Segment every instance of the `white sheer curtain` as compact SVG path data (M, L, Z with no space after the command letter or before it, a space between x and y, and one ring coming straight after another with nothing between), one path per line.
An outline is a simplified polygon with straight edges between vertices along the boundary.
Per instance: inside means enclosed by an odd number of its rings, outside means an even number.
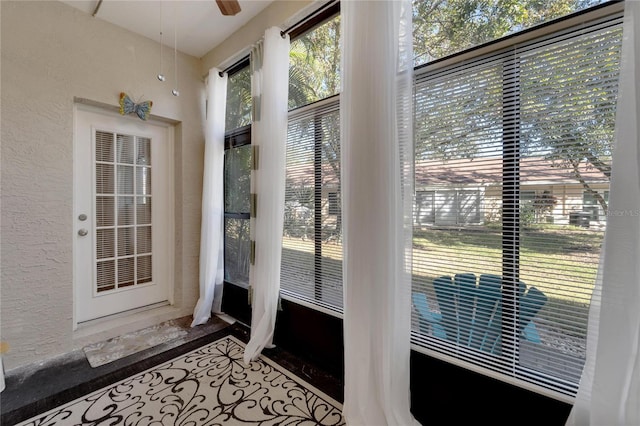
M411 1L342 1L341 12L343 42L342 89L340 110L344 240L343 280L344 288L345 395L343 412L348 425L404 425L417 424L410 412L409 378L410 326L412 164L413 147L411 117L412 38Z
M258 152L258 163L251 180L255 216L252 220L252 239L255 243L254 261L250 268L250 283L252 295L252 308L251 337L245 349L244 359L247 363L258 356L263 348L272 346L280 287L280 276L284 207L287 123L288 113L289 36L282 37L280 28L273 27L266 30L263 41L251 51L252 87L254 107L254 116L252 124L252 144Z
M612 169L607 226L599 272L590 307L587 343L587 358L574 406L567 422L568 425L640 425L640 135L638 129L640 118L640 32L637 25L640 21L640 2L628 0L625 4L624 32L618 106L616 114L616 138L612 161Z
M227 85L227 74L221 77L217 68L212 68L209 72L207 84L207 113L205 126L205 145L201 229L199 275L200 296L193 313L192 327L198 325L206 323L209 319L212 312L221 313L221 306L224 272L224 240L223 236L224 206L223 170L224 166L224 141Z

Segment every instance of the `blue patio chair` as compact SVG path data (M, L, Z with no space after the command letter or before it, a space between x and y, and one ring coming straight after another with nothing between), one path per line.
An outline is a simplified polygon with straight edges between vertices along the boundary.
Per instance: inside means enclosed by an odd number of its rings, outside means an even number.
M430 333L435 336L442 339L447 338L441 323L442 315L438 313L434 312L429 309L428 300L425 293L417 292L412 292L412 298L413 304L419 316L419 323L420 331L426 334Z
M458 273L454 277L444 276L436 278L433 282L440 313L429 311L426 294L413 292L413 303L419 315L421 331L426 332L431 329L433 336L451 341L457 344L496 354L501 351L502 315L502 276L482 273L477 279L474 273ZM527 289L524 283L520 281L518 291L520 300L518 330L525 340L540 344L540 338L533 319L548 299L541 291L534 287Z

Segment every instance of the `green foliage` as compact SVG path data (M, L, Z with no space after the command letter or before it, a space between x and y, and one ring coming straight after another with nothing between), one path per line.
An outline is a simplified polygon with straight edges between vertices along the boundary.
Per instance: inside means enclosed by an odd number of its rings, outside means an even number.
M313 182L304 180L297 182L289 178L286 185L284 221L284 231L286 236L305 239L309 238L312 239L314 235L314 189Z
M493 151L498 152L502 149L503 99L502 90L503 85L501 64L489 64L482 67L478 67L451 75L421 81L416 85L415 104L415 117L416 161L450 160L463 158L472 159L493 147Z
M338 16L325 23L295 40L291 43L290 58L289 104L290 110L337 94L340 88L340 17Z
M552 195L550 191L545 191L541 194L536 194L532 204L535 214L536 222L542 221L545 215L550 215L558 201L556 196Z
M230 213L249 213L250 207L250 185L251 145L228 149L225 154L224 180L225 186L224 196L225 212ZM225 280L238 284L247 285L249 281L250 245L250 221L246 219L237 219L225 218Z
M340 87L340 17L338 16L293 41L290 50L289 103L289 110L338 94ZM226 131L232 130L250 124L252 104L250 67L247 67L229 78L227 94Z
M415 65L420 65L496 39L533 26L603 2L603 0L414 0L413 5L414 51Z
M292 42L290 53L289 109L294 109L337 94L340 89L340 17L337 16L302 36ZM300 144L310 144L309 149L313 152L316 143L320 141L322 179L321 186L325 187L327 178L331 179L333 184L339 188L340 176L340 145L339 112L320 113L310 120L305 120L290 126L289 133L299 135L296 140L297 150L301 148ZM295 180L290 178L286 185L287 191L285 198L285 234L291 237L314 238L314 183L311 175L307 182L299 176ZM322 224L322 237L341 234L341 217L339 214L336 223L329 224L326 220L327 201L323 196L321 209L323 217ZM302 158L295 158L290 161L314 161L303 155ZM309 163L310 171L315 166Z
M225 279L226 281L245 286L249 284L250 246L250 221L243 219L225 219Z
M528 227L535 223L536 219L536 212L532 202L524 202L520 207L520 223L522 227Z
M586 171L599 171L605 179L611 178L611 161L615 132L615 116L618 88L618 80L622 31L618 27L562 44L544 53L535 55L536 66L526 65L527 57L522 60L526 63L521 68L522 95L521 100L522 120L520 137L524 152L540 153L557 168L567 170L583 187L585 191L592 193L606 213L607 204L603 197L593 191L584 175Z
M499 155L503 148L504 114L517 109L518 147L522 158L539 157L563 174L569 174L582 185L585 191L593 193L585 172L601 172L600 181L609 177L614 134L621 37L621 28L610 28L577 37L544 49L524 50L512 58L513 64L494 62L459 70L454 74L420 81L416 88L416 111L415 125L417 161L441 161L445 163L453 159L475 159L490 154ZM414 44L416 65L440 58L603 2L595 0L415 0L414 5ZM513 91L517 87L517 100L505 105L504 90ZM595 191L594 197L606 213L606 200Z
M250 208L249 202L250 198L250 181L251 159L251 146L247 145L227 150L225 154L224 180L225 186L225 211L236 213L248 213Z
M251 90L251 82L250 67L246 68L235 74L229 77L227 87L227 98L225 128L227 131L233 130L251 123L251 111L252 107Z

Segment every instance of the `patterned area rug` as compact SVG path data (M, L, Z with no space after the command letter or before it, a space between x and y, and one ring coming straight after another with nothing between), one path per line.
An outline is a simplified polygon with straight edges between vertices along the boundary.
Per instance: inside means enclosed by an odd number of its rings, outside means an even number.
M244 344L230 335L219 340L153 368L25 421L18 425L83 425L87 424L164 425L336 425L345 425L340 404L290 372L263 356L247 365L242 360Z

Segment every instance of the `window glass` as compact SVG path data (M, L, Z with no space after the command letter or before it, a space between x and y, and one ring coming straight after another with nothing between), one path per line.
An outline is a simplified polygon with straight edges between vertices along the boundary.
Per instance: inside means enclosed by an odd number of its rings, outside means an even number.
M435 224L435 202L434 204L435 191L416 190L414 209L414 222L416 226Z
M340 17L336 16L323 24L292 41L290 51L289 109L293 109L337 94L340 89Z
M520 186L546 188L537 193L533 203L533 218L521 219L519 276L522 281L546 294L547 301L533 319L540 337L540 344L524 339L520 345L521 364L577 385L584 364L589 305L598 267L606 220L598 221L599 211L591 212L583 210L583 191L591 193L604 213L608 205L603 193L609 189L611 169L611 154L613 145L622 29L616 25L601 23L579 33L557 38L542 48L522 48L516 72L520 88L519 109Z
M590 213L590 219L596 222L606 220L606 209L608 206L609 191L588 190L590 191L584 191L583 196L583 211Z
M228 149L225 153L224 163L225 203L225 212L245 213L249 212L250 194L251 149L251 145L244 145L244 146Z
M224 278L226 282L245 287L249 286L250 245L250 182L251 162L250 127L244 127L251 124L252 103L250 66L247 66L229 76L227 86L227 99L225 128L226 132L225 143L224 174L224 263Z
M474 47L534 26L605 2L605 0L451 0L447 1L435 0L413 0L414 62L416 66Z
M250 234L250 180L252 157L252 151L249 138L243 139L244 145L227 148L225 152L224 167L224 189L225 219L224 223L225 239L225 281L244 287L249 286L249 270L251 249ZM250 135L249 128L245 134Z
M413 327L418 343L447 354L570 395L575 392L585 360L588 314L606 223L622 32L619 17L609 17L593 24L534 40L464 63L419 73L416 78L415 99L416 156L415 161L416 198L413 255Z
M288 127L284 226L281 283L283 293L317 305L340 311L343 303L342 292L342 221L340 201L340 148L339 103L338 99L331 99L305 111L291 112Z
M328 214L331 215L336 215L340 214L340 202L338 196L338 192L329 192L328 195L328 203L329 201Z
M251 255L251 243L249 229L251 189L251 166L252 160L251 137L251 130L248 125L236 131L228 132L225 138L224 175L224 273L225 281L234 284L244 287L249 287L249 262Z
M227 86L227 99L226 112L225 129L227 132L250 124L251 122L252 99L251 92L251 78L250 67L247 66L233 75L229 76Z
M308 108L290 112L288 126L284 226L281 280L281 288L283 294L338 312L342 310L342 230L341 201L339 102L337 98L327 99L339 93L340 85L340 17L335 16L291 42L290 59L289 107L292 110L305 105L316 103Z
M245 288L249 286L250 245L250 222L248 218L246 219L229 217L225 217L225 251L224 255L225 259L225 281Z

